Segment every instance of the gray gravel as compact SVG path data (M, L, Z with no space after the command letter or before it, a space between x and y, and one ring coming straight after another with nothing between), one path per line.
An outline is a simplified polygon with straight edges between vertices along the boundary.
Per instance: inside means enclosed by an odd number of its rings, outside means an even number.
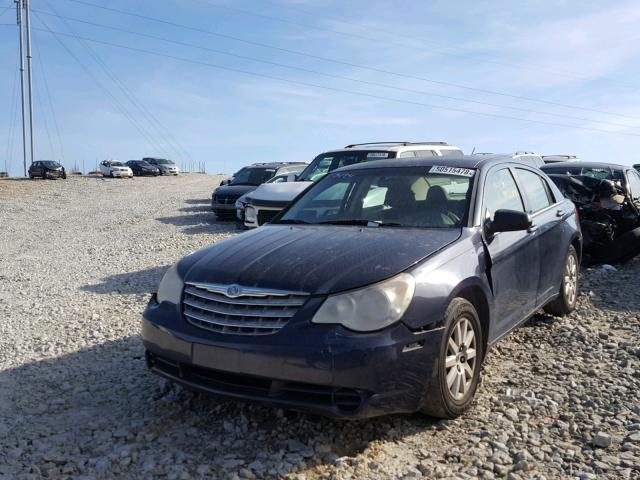
M491 350L484 366L484 378L475 405L465 417L452 421L437 421L418 415L388 417L358 422L339 422L304 414L198 396L168 384L146 372L138 331L140 314L168 265L194 250L237 233L232 223L216 223L208 209L210 190L220 179L203 175L186 175L174 178L120 179L74 178L66 181L0 182L0 478L157 478L180 479L203 478L492 478L640 478L640 260L635 260L613 272L597 268L583 272L583 291L577 312L563 319L540 314Z

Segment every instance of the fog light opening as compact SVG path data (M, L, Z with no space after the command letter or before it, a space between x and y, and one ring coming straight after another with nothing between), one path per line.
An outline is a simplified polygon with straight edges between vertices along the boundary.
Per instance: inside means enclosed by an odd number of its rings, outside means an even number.
M342 389L335 390L332 395L332 402L338 409L344 412L353 412L359 409L363 401L362 395L357 391L353 389L341 388Z

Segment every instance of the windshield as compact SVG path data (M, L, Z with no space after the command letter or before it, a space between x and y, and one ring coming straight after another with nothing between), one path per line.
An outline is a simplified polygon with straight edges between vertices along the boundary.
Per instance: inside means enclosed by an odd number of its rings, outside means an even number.
M554 167L550 168L544 168L543 171L548 174L558 174L570 176L585 176L598 179L619 180L623 180L623 175L622 171L612 169L608 167Z
M235 174L230 184L233 185L259 185L265 182L274 176L276 170L272 168L243 168Z
M114 161L112 163L111 161L111 166L124 166L122 162Z
M60 165L58 162L52 161L42 161L42 164L47 167L52 167L56 168L61 166Z
M349 151L331 152L319 155L303 171L297 181L317 181L328 173L338 168L358 163L389 158L394 158L397 152L379 151L362 150L360 151Z
M155 163L157 164L164 165L171 165L174 163L170 160L164 159L155 159Z
M361 225L373 227L454 228L460 228L466 220L469 206L470 192L475 170L450 167L427 166L391 169L373 169L339 172L329 175L306 192L276 223Z

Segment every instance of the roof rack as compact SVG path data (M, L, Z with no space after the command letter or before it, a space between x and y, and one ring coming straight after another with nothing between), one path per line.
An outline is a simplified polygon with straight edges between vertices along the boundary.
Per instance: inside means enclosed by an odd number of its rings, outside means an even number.
M386 142L368 142L364 143L352 144L346 146L343 148L352 148L357 146L376 145L400 145L404 146L411 145L433 145L448 146L449 144L445 142L421 142L399 141L390 141Z
M557 154L554 154L550 155L542 155L542 158L562 158L575 159L578 157L575 155Z
M517 151L513 154L516 155L536 155L536 153L532 151Z

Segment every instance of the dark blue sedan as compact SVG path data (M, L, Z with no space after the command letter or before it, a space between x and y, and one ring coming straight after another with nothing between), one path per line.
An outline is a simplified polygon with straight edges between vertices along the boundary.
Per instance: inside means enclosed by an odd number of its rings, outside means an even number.
M504 156L462 156L369 162L334 171L305 191L271 223L189 255L169 269L144 313L142 332L149 369L190 389L243 400L260 401L337 417L359 418L392 413L421 411L433 416L451 418L460 415L470 406L479 382L480 368L487 348L542 308L558 316L574 310L578 291L578 275L582 239L574 207L541 171Z

